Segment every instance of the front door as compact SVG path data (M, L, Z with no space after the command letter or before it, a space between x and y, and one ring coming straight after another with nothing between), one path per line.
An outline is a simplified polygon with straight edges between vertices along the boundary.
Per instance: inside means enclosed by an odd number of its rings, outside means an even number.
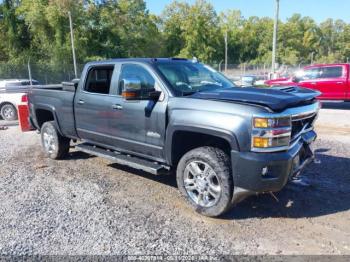
M161 160L164 159L163 151L165 139L167 99L159 81L154 73L145 64L129 63L124 63L121 67L119 78L118 87L116 91L119 98L115 101L116 105L116 110L119 114L118 118L110 121L110 129L114 134L113 142L115 147L127 150L137 154ZM149 100L138 100L134 101L126 100L121 96L122 92L121 80L135 78L140 80L142 89L150 90L155 89L163 92L159 101Z

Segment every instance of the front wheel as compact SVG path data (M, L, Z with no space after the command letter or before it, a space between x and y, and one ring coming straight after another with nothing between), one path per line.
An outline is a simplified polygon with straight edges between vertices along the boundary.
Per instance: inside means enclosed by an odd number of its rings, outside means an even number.
M53 159L62 159L68 154L69 150L70 143L70 139L65 137L61 136L57 129L54 121L50 121L43 124L41 128L41 140L44 151L47 156Z
M190 205L199 213L206 216L213 217L219 216L225 212L231 207L231 203L233 191L233 181L231 173L229 158L225 152L220 149L212 147L201 147L190 151L183 156L180 161L177 168L177 183L180 191Z

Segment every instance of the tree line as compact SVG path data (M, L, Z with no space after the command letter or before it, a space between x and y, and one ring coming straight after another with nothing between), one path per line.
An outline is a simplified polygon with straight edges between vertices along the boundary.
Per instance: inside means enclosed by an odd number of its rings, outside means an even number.
M144 0L3 0L0 6L0 63L26 64L29 60L35 63L66 64L72 64L68 11L72 13L77 59L79 63L95 60L124 57L195 57L207 63L218 64L224 59L225 49L225 37L227 33L228 45L228 63L235 64L248 62L252 64L271 64L273 18L243 17L239 10L228 10L219 14L207 0L197 0L194 4L178 1L174 1L166 7L160 15L155 15L149 12ZM284 22L279 21L278 48L277 61L281 64L305 64L313 62L346 62L350 56L350 25L341 20L328 19L320 24L311 18L295 14Z

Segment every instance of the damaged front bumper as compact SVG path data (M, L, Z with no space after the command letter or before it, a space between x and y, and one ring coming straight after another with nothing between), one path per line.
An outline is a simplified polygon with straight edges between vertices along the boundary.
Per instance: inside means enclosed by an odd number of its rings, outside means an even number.
M303 134L294 146L287 151L272 153L239 152L235 151L231 152L232 169L234 185L235 187L233 201L235 204L247 196L258 193L273 192L280 191L290 179L300 174L304 168L314 160L314 155L311 146L317 136L315 132L312 130Z

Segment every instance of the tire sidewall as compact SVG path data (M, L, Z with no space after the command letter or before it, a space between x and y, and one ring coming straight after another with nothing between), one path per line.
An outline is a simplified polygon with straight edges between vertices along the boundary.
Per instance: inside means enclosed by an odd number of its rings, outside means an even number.
M178 164L177 169L177 181L178 187L181 193L188 203L193 207L195 211L201 214L206 216L215 217L220 215L226 211L231 207L231 203L233 191L233 184L230 166L227 155L224 157L220 158L216 152L219 151L221 156L224 156L225 153L219 149L208 147L202 147L190 151L183 156ZM186 190L184 184L184 172L187 165L193 161L201 161L206 163L215 171L221 187L222 192L218 201L214 206L210 207L203 207L198 205L191 199Z
M17 111L14 105L10 104L6 104L1 107L1 116L4 120L8 121L12 121L17 119ZM6 118L4 114L4 110L7 108L11 108L13 112L13 116L10 118Z
M45 153L45 155L53 159L55 159L58 157L59 147L59 143L57 130L53 122L47 122L45 123L44 123L41 129L41 141L44 153ZM53 133L55 146L55 150L52 152L51 153L47 151L45 146L44 139L44 131L49 129L53 131Z

